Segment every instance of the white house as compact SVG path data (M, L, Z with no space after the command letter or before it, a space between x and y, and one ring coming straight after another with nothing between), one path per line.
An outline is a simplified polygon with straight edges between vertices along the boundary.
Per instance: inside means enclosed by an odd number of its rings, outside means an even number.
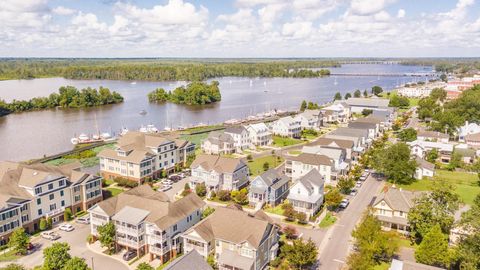
M467 120L464 125L457 129L459 142L465 142L465 137L470 134L473 134L480 133L480 125L479 125L476 123L469 123Z
M454 148L452 144L449 144L437 142L425 141L416 140L406 143L410 146L411 154L416 156L422 159L424 159L427 153L435 148L438 152L440 161L444 163L448 163L450 161L452 153Z
M431 141L435 142L448 143L449 141L449 135L437 131L433 131L419 130L417 133L417 140L426 141Z
M189 180L191 187L195 188L196 184L205 183L208 191L215 190L213 191L224 190L238 190L244 187L248 184L248 179L249 171L247 166L242 159L231 158L220 156L209 155L201 154L196 157L191 166L192 174Z
M290 156L286 158L285 167L285 174L290 177L295 181L299 179L313 169L316 169L324 179L325 183L330 183L332 178L331 176L334 164L333 160L328 157L324 155L320 155L307 153L303 153L297 156Z
M301 212L306 214L308 218L316 214L320 208L323 203L324 197L324 181L322 175L315 169L311 169L308 173L303 176L291 187L290 192L287 198L292 205L295 211Z
M269 129L265 124L266 123L257 123L255 124L251 124L247 126L246 127L247 130L249 135L251 145L254 146L268 146L268 145L272 144L273 140L272 138L272 134Z
M301 136L301 124L299 120L290 116L288 116L279 119L275 121L270 125L272 133L279 136L285 137L296 138L300 138Z
M305 111L299 114L295 117L299 122L300 120L300 125L302 129L307 129L320 130L320 129L323 124L323 118L322 114L320 110L305 110Z
M344 175L348 172L349 168L349 162L346 161L346 149L328 147L326 146L305 146L301 149L303 153L306 153L318 155L323 155L327 157L331 160L333 165L331 175L331 180L336 180L339 176Z
M327 122L331 123L336 122L343 123L347 122L350 116L350 108L346 103L340 102L341 103L336 103L326 107L322 108L321 111L323 115L324 121Z
M435 165L423 159L421 159L417 157L416 160L418 166L417 167L415 173L415 178L421 180L419 179L423 179L425 177L433 177L434 175L435 169Z
M230 126L225 129L224 133L229 135L233 138L234 144L233 142L234 148L237 150L234 152L240 153L244 150L249 148L251 147L251 143L248 131L247 130L244 126Z
M230 154L236 152L236 148L234 146L234 141L232 137L228 134L221 132L211 132L206 139L202 142L201 147L202 151L207 154Z

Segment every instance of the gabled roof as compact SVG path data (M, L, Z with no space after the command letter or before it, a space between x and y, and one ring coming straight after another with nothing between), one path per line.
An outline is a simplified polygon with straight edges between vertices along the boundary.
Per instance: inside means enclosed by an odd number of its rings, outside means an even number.
M329 135L337 135L341 136L358 137L368 137L368 130L366 129L361 129L345 127L340 127L336 129L329 133Z
M452 144L437 142L424 141L418 140L414 140L416 141L408 142L407 143L408 145L412 147L413 146L418 146L422 148L435 148L440 150L441 151L452 152L454 147L453 146Z
M299 114L298 115L298 116L302 116L308 119L311 119L318 118L321 113L320 110L305 110L305 111Z
M302 183L306 188L311 189L315 186L320 187L324 186L324 182L323 178L318 171L319 170L313 169L299 179L298 178L298 182Z
M346 152L345 149L341 148L336 148L321 146L305 146L301 149L303 153L307 153L326 156L331 159L338 160L343 156L344 156Z
M246 128L243 126L230 126L225 129L226 134L227 133L238 134L240 134L246 131Z
M195 250L192 250L186 254L182 256L177 258L168 264L164 269L165 270L185 270L189 269L202 270L214 270L199 253Z
M422 192L416 192L408 191L391 187L385 192L383 192L379 195L377 197L373 205L375 206L382 201L385 201L393 210L398 211L409 212L410 208L414 206L414 199L420 196Z
M466 135L465 138L466 141L480 141L480 131L479 133L475 133Z
M248 129L250 128L257 132L268 132L269 130L265 123L261 122L262 123L251 124L246 127Z
M242 159L224 157L223 156L200 154L196 158L191 165L191 168L196 168L199 166L208 171L215 171L219 173L232 173L239 168L246 166L246 165Z
M205 140L210 142L211 144L218 145L225 143L234 143L232 136L223 132L215 131L217 132L211 132Z
M377 124L376 123L366 122L357 121L353 121L353 122L348 123L348 127L350 128L365 129L375 129L377 128Z
M320 155L308 153L303 153L297 156L292 156L288 157L289 160L298 161L304 164L317 165L324 165L331 166L333 165L333 161L328 157L324 155Z
M318 145L323 146L336 147L348 149L350 149L354 147L354 142L350 140L348 140L332 138L321 137L315 141L307 145L311 146L315 146Z
M366 117L362 117L355 120L354 122L371 123L379 124L385 121L385 117L383 117L383 120L381 117L373 116L375 115L370 115Z
M437 138L441 139L444 138L449 138L449 135L436 131L431 131L421 130L417 132L417 137Z
M270 169L258 176L257 177L263 180L264 183L268 186L273 188L281 186L289 181L289 179L287 176L280 173L275 169Z
M371 97L373 98L350 98L344 101L346 103L351 106L370 107L378 107L376 108L388 107L389 103L389 99L379 98Z
M277 120L277 122L281 123L288 127L289 126L297 124L299 124L299 121L295 120L292 116L285 116L287 117L283 117Z
M430 171L434 171L435 167L435 165L423 159L417 157L416 159L415 159L419 167L430 170Z

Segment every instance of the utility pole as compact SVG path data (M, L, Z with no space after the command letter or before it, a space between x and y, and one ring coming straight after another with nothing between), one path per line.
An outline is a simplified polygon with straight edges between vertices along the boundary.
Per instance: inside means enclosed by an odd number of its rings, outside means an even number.
M94 270L94 261L92 256L91 259L92 270Z

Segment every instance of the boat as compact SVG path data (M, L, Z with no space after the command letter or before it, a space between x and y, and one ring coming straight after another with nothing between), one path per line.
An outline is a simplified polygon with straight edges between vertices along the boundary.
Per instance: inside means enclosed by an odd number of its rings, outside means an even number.
M172 128L167 126L165 126L164 130L167 131L172 131Z
M98 127L96 116L96 113L95 116L95 125L96 133L91 136L91 137L84 133L82 133L77 137L75 137L71 138L71 143L75 145L80 144L84 144L100 142L109 141L116 139L109 135L111 134L106 132L100 133Z
M147 113L147 111L146 110L142 110L138 113L141 115L146 115Z
M138 83L134 81L134 82L129 83L132 85L136 85Z
M120 136L122 136L128 133L129 129L128 131L128 128L124 127L122 127L120 134Z
M334 85L338 85L337 78L335 76Z
M253 81L251 79L250 81L250 87L254 86L253 85Z
M143 124L140 128L139 131L143 133L157 133L159 130L152 124L148 124L147 126L143 126Z

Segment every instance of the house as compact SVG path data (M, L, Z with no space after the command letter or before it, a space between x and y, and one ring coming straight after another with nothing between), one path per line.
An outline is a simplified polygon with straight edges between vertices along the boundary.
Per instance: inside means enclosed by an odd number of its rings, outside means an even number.
M475 148L479 148L480 146L480 131L479 133L475 133L466 135L465 137L465 141L467 145Z
M346 160L346 150L339 148L333 148L325 146L305 146L302 148L302 152L312 154L318 155L322 155L328 157L332 161L332 165L331 180L337 180L341 176L347 174L349 169L349 164L350 162Z
M376 123L367 122L361 121L353 121L349 123L348 124L348 128L356 129L367 130L368 131L368 135L367 135L369 139L376 139L380 132L380 125Z
M299 114L295 117L300 123L301 128L305 130L306 129L320 130L320 129L323 125L323 116L320 110L305 110L305 111Z
M230 154L235 152L236 148L234 145L234 141L232 137L228 134L221 132L211 132L206 139L202 142L201 147L202 151L207 154L213 154L217 155L222 154Z
M191 187L194 188L198 184L203 183L207 186L207 191L230 190L238 190L248 185L248 180L249 170L245 162L241 159L202 154L197 156L191 165L192 174L189 180Z
M81 164L76 162L60 166L54 166L43 164L28 165L11 162L0 162L0 245L6 244L10 235L16 228L23 227L30 235L40 230L39 224L41 219L51 218L53 224L63 221L65 209L69 208L73 214L86 210L90 207L103 199L102 192L102 177L80 171Z
M214 256L220 270L232 269L251 270L258 270L265 269L268 263L272 260L276 258L279 246L278 226L261 210L253 213L249 213L237 208L219 207L212 214L185 232L182 236L184 240L184 252L188 254L191 250L195 250L206 259L210 254Z
M116 234L115 238L117 250L121 248L137 251L139 257L148 253L150 261L157 258L163 263L173 257L182 250L183 242L181 238L181 234L200 221L205 203L200 197L192 193L176 201L171 202L165 193L154 191L149 185L142 185L122 193L116 196L99 203L88 210L90 217L90 225L91 233L94 237L98 237L97 228L109 222L114 222Z
M344 149L346 153L346 157L344 157L348 160L355 160L355 158L352 154L352 151L354 146L354 142L350 140L337 139L333 138L328 138L322 137L317 139L317 140L313 142L308 144L308 146L323 146L331 148L335 148Z
M290 177L291 177L293 181L296 181L309 172L313 169L317 170L323 178L324 182L328 184L331 182L331 176L333 168L333 160L328 157L324 155L319 155L308 153L302 153L297 156L290 156L286 158L285 165L285 174Z
M417 167L415 173L415 178L421 180L419 179L423 179L425 177L430 177L430 178L434 176L435 169L435 165L423 159L416 157Z
M234 144L235 152L240 153L244 150L249 148L251 147L251 143L248 131L247 130L244 126L230 126L225 129L224 133L231 136L233 138Z
M285 199L288 194L289 188L289 178L285 175L281 174L275 169L271 169L255 177L251 182L249 192L249 200L250 204L255 205L259 205L268 204L272 206L275 206L279 204Z
M395 118L395 110L396 109L388 107L390 108L380 109L373 110L373 111L371 115L368 116L370 117L376 117L382 120L382 121L387 129L391 128L392 125Z
M158 134L147 134L140 132L128 132L119 139L114 149L104 149L98 155L100 163L100 169L102 176L106 179L112 179L119 177L142 183L148 178L156 179L161 176L162 171L169 172L174 170L176 165L185 166L188 156L193 155L195 150L195 144L183 140L171 138Z
M361 123L367 123L376 124L376 129L380 132L385 131L383 130L387 130L392 126L389 124L389 120L384 117L378 116L370 115L366 117L357 118L354 122Z
M317 169L311 169L308 173L302 176L291 188L287 200L292 204L295 211L301 212L306 214L308 218L316 214L320 208L323 203L324 199L324 185L325 183L322 176Z
M288 117L283 117L273 122L270 126L271 130L274 135L277 135L283 137L296 138L300 138L301 136L301 122L296 118L291 117L293 116L286 116Z
M190 252L177 258L168 264L164 269L165 270L185 270L189 269L202 270L214 270L196 250L191 250Z
M372 111L380 110L384 110L388 107L389 103L389 99L380 98L376 97L371 97L373 98L350 98L346 100L342 101L343 102L344 102L349 106L352 113L361 113L365 109L374 110Z
M439 156L439 160L444 163L448 163L450 161L453 150L453 145L444 143L436 142L424 141L416 140L411 142L407 142L411 150L411 154L416 156L422 159L424 159L427 153L435 148L438 152Z
M263 123L257 123L255 124L251 124L247 126L246 126L249 136L252 147L259 146L268 146L268 145L272 144L273 140L272 138L272 134L267 126Z
M392 259L392 262L390 267L389 270L443 270L443 268L436 267L423 264L411 261Z
M426 141L439 142L444 143L448 143L449 141L449 135L437 131L433 131L419 130L417 133L417 140Z
M389 231L390 230L396 230L403 233L409 233L408 213L414 204L414 199L418 197L421 193L417 192L408 191L392 187L377 196L373 204L373 214L382 222L382 229Z
M323 108L322 107L321 112L323 116L323 121L329 123L333 123L337 122L339 123L343 123L347 122L350 117L350 108L346 103L340 102L339 102Z
M330 138L336 138L340 139L353 140L355 144L355 147L364 147L372 141L372 138L369 138L369 133L368 129L362 129L343 127L339 127L326 135L325 137Z
M458 131L458 138L459 142L465 142L466 136L470 134L473 134L480 133L480 125L479 125L476 123L469 123L467 120L464 125L459 128L458 127L457 133Z
M475 162L476 158L476 152L474 149L470 148L466 148L456 147L454 151L454 152L459 154L462 158L463 163L468 164L472 164Z

